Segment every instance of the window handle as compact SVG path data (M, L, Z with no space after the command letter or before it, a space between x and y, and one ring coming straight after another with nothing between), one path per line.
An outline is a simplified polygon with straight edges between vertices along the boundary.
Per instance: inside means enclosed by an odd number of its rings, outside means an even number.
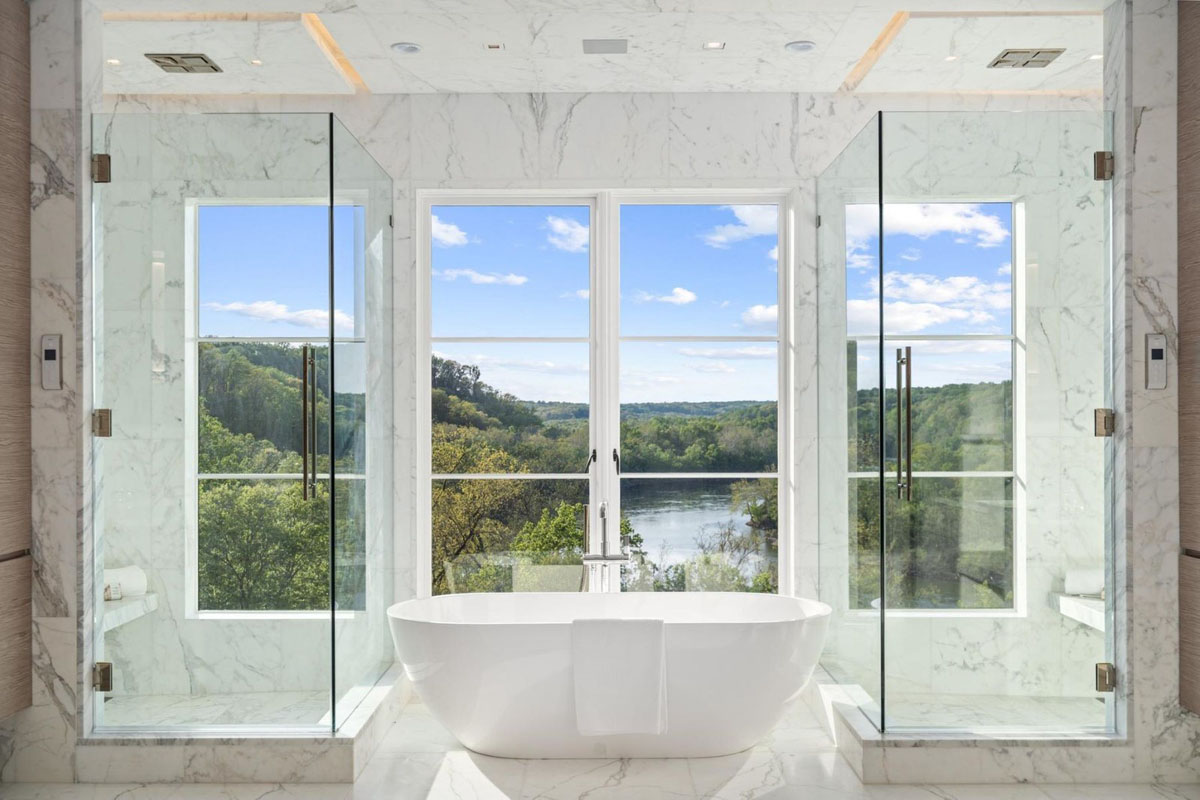
M621 473L620 457L617 449L613 448L612 457L616 467L616 474L619 476Z
M592 449L589 457L582 471L583 473L587 473L589 471L590 467L597 459L597 449Z

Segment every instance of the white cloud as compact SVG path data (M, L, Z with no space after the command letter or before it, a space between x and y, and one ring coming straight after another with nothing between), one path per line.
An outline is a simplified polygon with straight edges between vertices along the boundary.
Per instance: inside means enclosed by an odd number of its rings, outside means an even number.
M913 262L921 260L921 251L916 248L908 248L898 256L903 260Z
M778 207L773 205L732 205L722 207L732 212L737 219L737 223L721 225L717 226L702 236L705 243L711 247L724 249L734 242L759 236L778 235Z
M669 295L653 295L645 291L639 292L635 298L637 302L658 302L676 305L684 305L692 303L697 299L697 295L689 290L681 287L674 287Z
M767 258L773 261L777 261L779 256L778 245L774 245L767 253Z
M998 275L1006 276L1012 274L1012 266L1010 262L1006 262L1000 266L997 270Z
M732 374L738 372L735 368L724 362L719 361L710 363L703 363L693 366L697 372L716 374Z
M984 311L1007 309L1011 306L1010 288L1007 282L987 283L974 276L951 276L943 279L931 275L912 273L889 272L884 275L884 292L887 299L911 300L941 304L950 304L968 309Z
M432 238L436 244L447 247L464 245L468 243L468 235L455 224L442 222L437 216L432 215Z
M567 252L578 253L586 252L589 242L589 227L575 220L553 216L548 216L545 221L550 231L547 237L547 241L556 248Z
M931 204L887 204L884 208L884 234L904 234L923 239L944 233L956 234L954 241L958 244L973 243L976 247L987 248L1000 246L1009 239L1010 234L1000 217L982 212L980 204L935 203ZM878 206L871 204L854 204L846 207L847 267L860 269L870 267L876 254L879 225ZM868 242L873 238L877 241L869 248Z
M327 330L329 322L328 310L322 309L312 309L290 310L288 306L275 301L265 300L248 303L238 302L223 303L205 303L202 307L214 311L234 313L262 321L290 324L308 328ZM345 332L353 330L353 321L350 316L339 310L334 310L335 330Z
M760 326L773 325L777 324L778 318L778 304L768 305L757 304L752 306L742 313L741 318L744 324L752 326Z
M945 307L930 303L912 303L902 302L886 303L885 314L888 331L892 333L915 333L936 325L954 321L967 321L970 317L969 312ZM847 319L848 327L851 332L874 331L878 330L878 318L879 304L877 300L848 300L847 305Z
M577 299L588 300L590 296L590 290L586 289L579 289L572 292L562 294L561 297L565 299Z
M995 323L998 313L1005 317L1011 307L1011 292L1008 282L985 282L974 276L953 276L945 278L915 273L889 272L884 275L885 317L887 330L897 333L916 333L938 325L953 322L977 326ZM852 331L875 330L878 324L878 299L847 301L848 322ZM877 299L879 292L878 280L872 279L868 284Z
M773 359L776 355L776 348L769 346L747 346L732 348L697 348L685 347L678 350L679 354L694 358L719 360L726 359Z
M448 269L435 272L436 276L448 281L454 281L461 277L466 279L473 284L491 285L495 284L513 286L524 285L529 279L525 276L513 274L481 273L471 269Z

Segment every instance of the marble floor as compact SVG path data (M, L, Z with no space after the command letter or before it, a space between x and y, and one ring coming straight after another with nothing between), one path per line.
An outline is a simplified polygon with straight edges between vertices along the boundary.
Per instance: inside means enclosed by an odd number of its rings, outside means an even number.
M989 786L862 786L807 708L798 708L759 746L742 754L712 759L514 760L492 758L465 751L429 714L423 705L414 702L404 711L354 785L177 785L116 785L0 784L0 799L11 800L257 800L261 798L315 800L665 800L707 798L713 800L1159 800L1200 800L1200 786L993 785Z

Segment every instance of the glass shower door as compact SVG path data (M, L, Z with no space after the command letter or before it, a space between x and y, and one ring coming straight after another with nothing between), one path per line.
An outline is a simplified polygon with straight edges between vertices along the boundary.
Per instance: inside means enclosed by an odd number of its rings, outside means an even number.
M95 722L99 729L244 729L331 730L331 483L340 403L332 383L331 204L330 115L108 115L93 117L93 151L110 157L112 181L94 187L94 404L111 412L111 434L94 438L95 657L113 665L113 691L96 693Z
M1092 151L1105 149L1105 118L1091 113L883 113L881 119L883 231L874 289L882 307L885 410L882 432L888 455L883 479L885 728L1062 732L1104 729L1107 697L1094 691L1094 664L1106 660L1104 440L1093 436L1093 409L1109 406L1104 379L1107 319L1106 184L1091 175Z
M878 726L882 725L884 686L882 671L882 598L883 530L882 526L883 418L891 407L884 405L881 351L881 300L875 287L879 270L880 190L880 126L876 117L855 137L817 180L818 226L818 335L819 419L818 455L820 467L819 527L820 599L833 608L822 664L833 678L851 691L851 700Z
M392 334L392 180L336 118L330 118L332 151L332 277L330 288L332 355L332 387L329 425L333 433L333 450L328 478L332 503L332 606L334 610L334 728L340 727L394 660L393 645L385 611L393 599L392 412L391 350Z

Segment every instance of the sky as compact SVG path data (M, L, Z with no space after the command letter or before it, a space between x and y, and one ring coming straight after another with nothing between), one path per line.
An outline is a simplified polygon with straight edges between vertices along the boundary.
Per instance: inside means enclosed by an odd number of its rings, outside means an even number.
M434 337L587 337L589 332L589 278L591 227L587 206L439 206L432 209L432 328ZM777 329L778 211L775 205L655 205L623 205L620 216L621 302L621 336L775 336ZM777 399L777 369L774 342L622 343L620 393L623 402ZM522 398L586 402L588 397L587 344L450 343L434 341L435 354L479 365L485 381Z
M203 205L197 210L199 331L201 336L310 337L328 336L329 310L328 265L328 205ZM354 230L357 206L336 206L334 211L335 331L338 336L353 336L355 244Z
M588 206L503 206L439 206L432 208L432 330L435 337L588 337L589 328L589 269L592 232ZM778 211L775 205L652 205L623 205L620 212L621 336L774 336L777 328ZM327 208L320 206L203 206L198 221L200 331L202 336L324 336L328 326ZM1011 333L1012 205L1007 203L961 204L892 204L885 208L884 279L886 330L891 335ZM620 392L622 402L772 400L777 398L776 345L772 342L701 342L622 342ZM485 381L525 399L588 401L588 346L584 343L435 343L434 353L480 366ZM850 205L846 211L846 317L849 334L875 335L879 298L877 209L872 205ZM914 385L1009 379L1012 348L1005 342L914 343ZM335 324L339 335L353 335L354 207L335 208ZM859 348L859 386L871 386L878 369L871 344Z
M1011 203L939 204L889 204L884 208L883 284L885 332L888 336L987 334L1012 334L1012 207ZM913 347L913 386L935 386L953 383L1009 380L1012 372L1011 343L991 341L920 342L888 340L884 355L889 385L894 381L894 348ZM877 336L880 293L878 266L878 208L873 203L846 207L846 313L848 334ZM861 389L878 385L877 343L860 342L858 383Z

